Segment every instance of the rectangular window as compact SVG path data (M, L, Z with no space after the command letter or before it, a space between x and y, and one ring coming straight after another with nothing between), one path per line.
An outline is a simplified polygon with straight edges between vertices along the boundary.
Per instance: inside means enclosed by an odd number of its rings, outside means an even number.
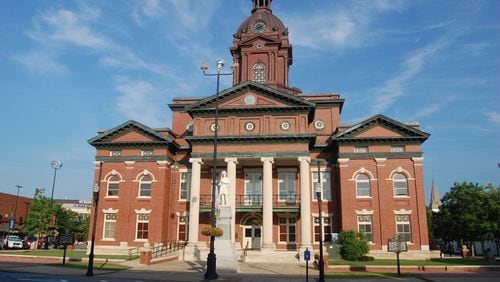
M187 241L188 239L188 226L187 222L188 220L187 216L179 216L178 219L178 241Z
M323 242L331 242L332 240L332 233L331 218L329 217L323 217ZM320 240L320 224L319 217L314 217L314 238L315 242L319 242Z
M116 213L105 213L104 216L104 226L103 239L113 239L115 238L116 226L116 221L117 217Z
M148 239L149 221L150 215L148 214L137 214L137 216L136 239L141 240L146 240Z
M331 200L330 176L330 171L321 171L320 174L321 179L320 184L322 189L321 198L323 200ZM318 181L318 175L317 170L311 172L312 174L313 187L316 187L315 185L317 185ZM317 200L316 192L314 191L315 189L313 188L313 200Z
M111 150L110 152L110 156L121 156L121 150Z
M412 241L411 227L410 220L410 215L396 215L396 223L397 235L401 238L408 242Z
M364 233L365 237L369 242L373 242L373 237L372 220L372 216L370 215L359 215L358 217L357 215L358 225L358 231Z
M144 156L153 156L153 150L148 149L146 150L142 150L141 155Z
M368 147L366 146L355 146L354 149L354 153L368 153Z
M291 217L282 217L280 218L279 219L279 241L282 242L291 243L295 243L296 239L296 219Z
M279 200L282 201L295 201L296 195L296 188L295 184L296 178L296 173L294 172L278 172L279 195Z
M181 172L180 175L180 184L179 199L182 200L189 200L190 195L191 183L191 172Z
M395 146L391 146L391 152L395 152L397 153L401 152L405 152L405 146L401 145L397 145Z

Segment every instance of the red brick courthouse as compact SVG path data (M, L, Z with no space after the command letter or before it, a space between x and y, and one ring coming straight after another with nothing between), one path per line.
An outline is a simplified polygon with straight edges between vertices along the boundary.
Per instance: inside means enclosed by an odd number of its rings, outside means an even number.
M335 243L341 230L362 230L368 238L372 255L379 256L387 255L387 239L398 234L407 241L411 256L426 257L430 256L424 193L422 144L430 135L420 130L418 123L407 124L378 114L351 126L340 123L344 99L338 93L309 94L289 85L289 70L293 59L288 30L279 18L272 13L270 0L253 0L254 9L236 30L230 50L236 67L232 87L219 92L219 123L215 125L215 95L189 99L174 99L169 106L173 114L171 128L152 128L135 121L129 121L101 133L88 141L96 150L94 178L101 188L98 214L96 253L118 253L146 243L154 244L173 240L187 242L187 248L200 250L204 260L210 238L201 234L201 228L210 225L213 141L214 131L218 130L217 174L226 170L230 183L228 204L232 209L231 239L238 250L248 247L257 253L276 254L293 257L306 248L317 250L321 239L328 243ZM318 202L313 187L320 180L322 192L323 239L319 235L320 228ZM193 259L188 254L183 259Z

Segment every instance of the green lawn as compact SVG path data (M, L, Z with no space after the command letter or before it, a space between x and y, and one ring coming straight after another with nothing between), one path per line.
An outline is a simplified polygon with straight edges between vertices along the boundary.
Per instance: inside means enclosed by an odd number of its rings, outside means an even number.
M0 254L14 254L19 255L36 256L63 257L63 250L22 250L18 251L0 251ZM66 257L71 258L87 258L88 256L85 251L78 251L72 250L74 251L67 251ZM130 256L126 255L95 255L95 258L112 259L119 259L128 260Z
M405 266L446 266L469 265L500 265L500 262L488 262L483 259L479 258L448 258L444 259L418 260L400 260L400 265ZM396 259L377 259L373 261L350 261L339 259L329 259L329 265L342 265L361 266L368 265L383 266L387 266L396 265L397 263Z

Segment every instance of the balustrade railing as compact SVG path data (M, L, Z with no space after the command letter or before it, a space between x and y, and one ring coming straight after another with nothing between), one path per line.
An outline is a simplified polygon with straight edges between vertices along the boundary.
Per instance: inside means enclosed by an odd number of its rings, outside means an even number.
M261 207L263 203L263 195L259 194L250 195L247 194L243 195L236 195L235 197L236 207ZM276 194L272 196L272 200L273 206L294 206L300 204L300 195L292 194ZM212 197L208 194L200 195L200 206L210 206Z

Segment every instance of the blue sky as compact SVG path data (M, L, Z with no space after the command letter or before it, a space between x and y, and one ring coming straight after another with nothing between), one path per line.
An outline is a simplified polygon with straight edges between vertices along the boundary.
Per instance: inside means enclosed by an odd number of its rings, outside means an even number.
M215 80L202 76L199 70L200 62L208 62L212 67L220 57L231 63L229 49L233 34L241 22L251 13L251 0L84 1L44 1L12 0L0 2L0 112L2 137L0 141L0 192L16 194L15 185L22 185L21 195L32 196L35 188L45 188L50 196L53 172L50 160L60 160L65 164L58 174L54 198L90 199L92 181L94 149L86 142L101 129L109 129L130 119L155 127L171 127L171 113L167 106L174 97L196 97L214 94ZM346 100L342 115L342 123L355 123L377 113L405 122L419 121L422 129L432 135L423 146L426 194L429 195L433 176L442 196L457 181L500 184L500 74L500 6L498 1L419 1L344 1L322 0L306 1L274 0L273 11L289 29L294 50L294 61L290 72L291 85L302 89L305 93L338 92ZM230 78L222 80L224 88L230 86Z

